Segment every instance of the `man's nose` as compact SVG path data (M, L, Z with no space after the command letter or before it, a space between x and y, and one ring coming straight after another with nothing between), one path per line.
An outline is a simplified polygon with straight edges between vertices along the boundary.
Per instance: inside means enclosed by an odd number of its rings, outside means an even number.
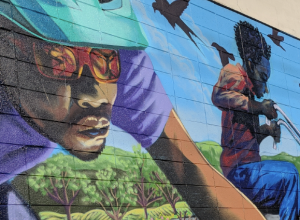
M80 79L74 81L71 86L72 93L72 97L76 100L78 105L83 108L97 108L101 106L102 104L106 104L109 102L107 96L107 91L105 84L99 84L95 79L89 67L90 66L85 65L83 68L82 74L80 78Z
M79 98L77 102L80 107L85 108L97 108L101 106L102 104L106 104L108 103L108 99L106 98L104 93L100 88L99 86L94 86L94 87L97 92L97 94L95 95L89 95L85 93L79 96L78 98Z

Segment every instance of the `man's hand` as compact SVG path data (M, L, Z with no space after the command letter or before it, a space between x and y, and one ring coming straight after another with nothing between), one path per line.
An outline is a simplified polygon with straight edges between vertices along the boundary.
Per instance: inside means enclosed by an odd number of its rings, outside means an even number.
M271 100L264 99L262 103L261 101L261 106L262 114L266 116L269 120L274 119L278 117L277 113L274 107L273 108L274 102L275 101Z
M281 130L280 125L278 125L276 121L272 121L269 127L269 131L270 135L271 136L273 137L275 142L278 143L280 142L281 134Z

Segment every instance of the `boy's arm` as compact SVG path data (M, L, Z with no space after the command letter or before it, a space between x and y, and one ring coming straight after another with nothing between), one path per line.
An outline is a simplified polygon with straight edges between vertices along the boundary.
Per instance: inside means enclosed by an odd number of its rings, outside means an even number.
M229 64L222 69L217 83L216 84L213 89L212 96L211 98L214 105L218 107L222 110L230 109L242 111L249 111L248 101L249 103L249 97L243 94L247 86L247 83L244 76L237 71L239 71L237 67L233 65Z
M217 171L210 165L196 146L190 137L180 121L174 110L172 110L163 132L161 136L152 146L146 149L154 159L161 159L156 161L158 165L170 181L177 189L192 209L198 218L218 219L217 218L226 220L231 219L244 219L244 215L251 216L251 219L265 219L254 205L237 189Z
M258 115L265 115L268 119L272 119L277 118L277 113L273 106L274 102L271 100L263 100L262 102L258 102L249 98L248 96L244 95L248 83L245 78L242 74L238 73L238 68L235 66L229 64L221 70L220 76L216 84L213 89L212 96L211 98L214 105L224 110L228 109L232 110L243 111L253 114Z

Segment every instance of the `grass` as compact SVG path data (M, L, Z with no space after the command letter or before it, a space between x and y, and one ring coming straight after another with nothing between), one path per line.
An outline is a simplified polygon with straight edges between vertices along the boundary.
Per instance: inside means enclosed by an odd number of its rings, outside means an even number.
M178 218L178 216L174 214L172 209L170 205L166 204L156 208L149 208L148 211L148 217L149 219L158 220L167 219ZM109 220L110 218L106 215L104 211L99 209L95 209L90 211L86 213L74 213L70 216L72 216L72 220ZM145 219L144 213L144 209L134 209L125 214L124 218L123 216L123 220L141 220ZM67 218L65 214L59 214L55 212L40 212L39 215L41 219L42 220L67 220ZM187 216L191 216L193 214L192 213L188 206L185 202L177 202L176 207L177 211L182 213L186 212Z

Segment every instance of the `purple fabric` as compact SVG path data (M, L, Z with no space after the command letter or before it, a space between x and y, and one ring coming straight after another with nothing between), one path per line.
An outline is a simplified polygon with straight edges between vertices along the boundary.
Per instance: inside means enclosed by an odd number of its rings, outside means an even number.
M161 134L164 128L172 109L172 105L158 77L154 71L151 61L145 51L140 51L120 50L121 70L121 74L117 83L118 85L117 97L112 110L112 123L130 134L145 148L151 146L158 138Z
M0 185L16 175L21 173L33 167L48 158L56 144L52 143L46 138L41 135L28 125L17 112L8 102L4 102L8 104L6 104L5 109L6 109L5 114L0 114L0 173L4 175L0 175ZM0 99L4 104L3 100L8 100L3 90L0 94ZM7 109L10 109L10 114L7 114Z
M33 213L33 211L26 205L24 203L18 196L15 192L11 191L9 191L7 197L8 197L7 214L8 214L7 219L10 220L22 219L23 220L37 220L37 219ZM6 219L5 216L4 219Z

